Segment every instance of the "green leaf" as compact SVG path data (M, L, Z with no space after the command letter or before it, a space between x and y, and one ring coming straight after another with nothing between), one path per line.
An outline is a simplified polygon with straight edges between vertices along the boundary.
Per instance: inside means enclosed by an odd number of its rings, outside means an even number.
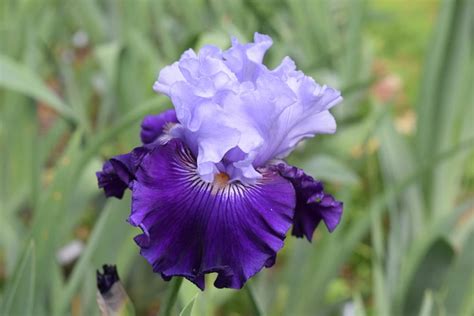
M170 316L175 307L181 285L183 282L183 277L175 276L168 284L168 286L166 296L163 301L161 306L160 307L159 316Z
M179 315L180 316L191 316L192 314L193 309L195 301L196 301L198 294L196 294L186 305L181 311Z
M405 236L416 236L426 225L424 218L424 203L420 183L417 181L405 188L403 194L389 202L389 218L391 227L387 235L387 247L383 258L379 257L379 264L383 262L385 271L383 276L380 275L380 267L374 266L375 273L374 282L379 278L384 278L384 283L374 294L376 308L387 310L391 304L393 291L388 290L396 287L399 281L400 269L402 265L403 256L413 241ZM384 187L391 187L408 175L416 171L418 165L413 156L413 151L404 137L396 132L390 116L384 115L382 122L377 129L377 136L380 141L380 147L378 154L380 165L380 172ZM373 227L372 236L376 235ZM383 301L378 299L384 297ZM379 228L383 225L378 225Z
M434 305L433 299L433 295L431 291L426 291L424 297L421 307L421 308L419 316L428 316L433 315L433 303Z
M366 316L367 314L363 301L361 294L358 292L353 295L354 312L355 316Z
M12 277L11 282L8 282L5 288L5 295L1 310L3 311L1 315L33 315L33 310L35 294L35 251L34 242L31 241L25 251Z
M447 213L445 216L441 216L435 219L424 231L420 232L418 238L413 240L409 250L408 251L405 256L402 269L398 280L394 301L395 301L394 307L398 308L397 313L403 313L400 309L407 305L403 301L408 298L407 294L411 285L422 262L428 251L434 244L437 239L448 231L452 230L456 222L461 214L473 206L474 199L469 199L462 204L451 209L451 213Z
M380 141L379 160L380 160L382 176L386 186L393 185L408 175L416 171L418 167L413 154L413 150L403 136L397 133L394 127L393 123L388 115L384 115L382 121L377 130L377 136ZM419 183L415 183L407 188L400 202L400 209L410 209L409 215L411 226L406 229L419 231L424 225L424 216L423 211L424 209L423 198ZM406 231L402 233L409 233Z
M467 119L466 113L472 106L472 58L470 40L472 36L472 14L473 2L468 0L444 0L440 8L440 13L432 43L427 52L426 60L417 109L417 128L416 147L419 159L424 160L454 144L462 140L460 131L466 124L472 130L472 119ZM456 159L441 165L433 173L426 176L423 180L425 186L424 190L430 212L439 214L440 210L446 211L456 203L462 183L462 177L467 156L461 156Z
M250 301L250 308L251 306L253 312L252 314L256 316L264 315L263 314L255 292L253 290L252 286L248 283L247 283L244 288Z
M313 250L306 248L302 244L294 245L293 250L295 256L289 260L285 269L290 272L288 276L288 300L286 301L284 314L294 313L304 314L321 305L324 293L328 283L338 272L344 261L347 260L356 245L367 232L370 226L371 216L364 216L351 223L350 229L345 230L341 227L331 234L330 238L323 238L318 241L318 246ZM376 213L383 214L388 203L402 194L407 186L415 182L421 177L435 168L439 164L461 152L471 149L474 144L473 140L454 146L450 149L436 156L430 161L393 186L388 188L379 195L372 199L368 208L372 216ZM427 239L421 239L412 248L414 255L410 255L410 261L397 289L399 294L404 293L412 273L417 266L418 259L417 254L425 250ZM472 204L466 203L453 210L451 216L444 217L435 222L430 229L431 234L427 237L429 241L441 231L450 229L458 215ZM305 282L310 277L312 278L312 282ZM403 306L401 303L396 306ZM319 269L314 269L315 265ZM403 300L398 297L398 301Z
M55 95L31 69L15 61L4 55L0 55L0 87L12 90L26 95L33 98L44 101L46 106L50 107L67 119L75 121L75 117L72 111L59 97Z
M403 315L410 315L418 312L421 307L420 305L423 300L423 294L427 290L435 291L439 290L453 260L455 254L453 248L445 239L439 238L433 243L420 263L416 272L410 283L410 286L408 290L405 294L406 295L404 311Z
M434 32L434 36L427 51L427 55L425 59L425 65L423 68L424 73L422 78L418 105L417 109L418 111L417 134L419 146L416 148L422 157L429 157L429 154L432 149L432 144L438 140L433 135L433 130L438 128L435 123L437 113L436 108L439 104L436 99L438 94L442 89L439 88L443 63L446 53L446 49L450 35L452 21L455 16L455 8L458 1L443 1L440 10L440 14Z
M97 60L101 66L107 82L107 93L106 93L98 114L98 127L102 128L111 114L115 103L116 92L117 70L119 65L118 62L121 50L121 44L117 42L111 42L97 46L95 50L95 55Z
M57 300L58 304L55 306L54 315L63 315L67 308L67 307L82 281L87 273L91 273L87 269L91 260L91 257L101 240L102 236L105 232L104 229L112 211L112 208L106 208L101 214L97 222L94 227L93 231L85 249L76 265L75 266L73 271L64 290L61 295Z
M474 244L474 231L472 231L468 239L465 241L463 249L457 257L455 262L446 279L446 285L447 295L444 303L447 311L447 315L468 315L473 313L468 313L468 309L473 308L472 303L472 299L474 296L474 251L471 249Z

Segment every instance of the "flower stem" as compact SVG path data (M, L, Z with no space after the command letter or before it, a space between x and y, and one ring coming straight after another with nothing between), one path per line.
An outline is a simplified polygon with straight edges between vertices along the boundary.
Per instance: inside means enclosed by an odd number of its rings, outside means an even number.
M173 277L168 286L168 287L165 300L163 301L163 305L160 309L159 316L168 316L172 315L172 311L177 299L180 287L182 283L183 279L182 277Z
M263 315L260 308L255 296L253 290L249 284L246 284L246 285L244 288L250 300L251 306L253 313L251 314L255 316L259 316Z

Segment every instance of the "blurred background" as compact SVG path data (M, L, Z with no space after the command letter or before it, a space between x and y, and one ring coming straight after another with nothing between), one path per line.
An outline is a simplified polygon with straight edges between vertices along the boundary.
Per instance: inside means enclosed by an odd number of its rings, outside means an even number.
M204 293L185 280L179 294L175 314L189 304L183 315L255 315L254 302L264 315L474 315L474 178L473 31L474 1L466 0L331 0L268 1L246 0L221 1L217 0L102 0L1 0L0 5L0 271L0 315L97 315L95 272L104 263L115 264L138 315L157 315L168 285L153 273L131 238L140 232L124 222L129 212L129 192L122 201L106 198L97 187L95 174L107 157L126 152L139 144L139 125L144 114L158 113L172 105L165 97L154 94L151 87L160 68L178 59L183 50L213 43L227 49L230 34L248 42L256 31L271 35L275 42L264 62L274 68L286 54L295 59L299 68L321 82L340 88L345 101L333 110L339 124L336 135L319 136L302 144L288 160L326 183L329 191L346 203L342 223L332 235L322 226L316 231L313 243L289 237L273 268L265 269L249 282L254 296L244 291L218 290L209 285Z

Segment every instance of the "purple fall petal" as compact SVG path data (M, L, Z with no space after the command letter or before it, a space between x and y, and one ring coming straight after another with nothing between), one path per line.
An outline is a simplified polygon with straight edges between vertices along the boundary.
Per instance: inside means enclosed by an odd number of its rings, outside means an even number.
M128 187L130 183L134 178L134 174L135 166L138 165L137 154L142 150L137 148L130 153L116 156L107 161L104 165L102 171L97 172L96 175L98 179L98 184L99 188L103 188L106 196L110 197L112 196L121 199L123 196L124 192Z
M124 191L128 188L128 183L123 182L118 176L115 170L110 161L105 162L101 171L95 172L98 180L98 187L104 189L105 197L115 197L120 199L123 197Z
M196 161L191 152L178 140L173 140L163 146L157 147L144 158L133 183L132 210L129 220L131 224L141 227L144 233L136 237L137 244L142 248L141 253L152 265L154 271L160 273L166 279L172 276L184 276L203 290L205 273L218 272L215 287L241 288L246 281L265 266L269 267L274 263L276 254L283 245L285 235L291 225L295 200L294 189L290 182L282 177L275 171L263 170L261 179L255 185L245 185L241 183L225 183L218 179L213 184L202 181L197 172Z
M144 145L150 145L146 147L137 147L131 153L116 156L105 162L103 166L102 171L96 172L99 188L104 189L106 197L114 197L122 199L124 192L135 178L135 172L145 154L153 147L152 145L162 134L167 124L176 123L176 116L175 111L171 109L157 115L149 115L144 118L141 125L141 139Z
M334 199L332 195L325 193L322 182L315 180L310 176L305 174L303 170L285 163L280 163L274 166L275 170L278 170L281 175L292 183L295 189L296 195L296 201L295 214L293 220L293 225L292 234L298 237L306 236L310 242L314 231L322 219L328 229L331 233L340 222L343 210L343 203Z

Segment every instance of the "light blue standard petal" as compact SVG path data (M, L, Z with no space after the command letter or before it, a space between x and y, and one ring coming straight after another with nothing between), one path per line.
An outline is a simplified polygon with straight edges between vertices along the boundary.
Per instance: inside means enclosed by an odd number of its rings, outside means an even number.
M277 68L270 70L263 63L265 53L272 46L272 38L255 32L254 43L241 43L233 37L231 47L224 51L212 45L205 45L197 54L192 50L186 51L179 60L161 71L154 85L155 91L169 96L175 108L178 123L170 134L182 139L197 158L197 170L203 180L212 182L217 173L226 172L234 182L254 183L261 177L257 169L264 166L272 159L286 157L302 139L325 133L335 133L336 123L328 109L342 101L340 92L332 88L320 85L302 72L297 70L294 61L287 56Z

